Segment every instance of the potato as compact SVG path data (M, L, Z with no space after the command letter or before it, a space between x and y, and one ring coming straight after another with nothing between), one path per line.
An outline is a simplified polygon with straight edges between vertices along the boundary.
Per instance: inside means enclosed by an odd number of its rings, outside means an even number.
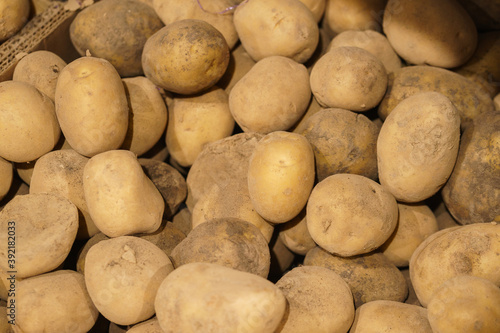
M0 43L8 39L14 35L24 27L28 20L30 12L30 0L5 0L0 3L0 20L2 23L0 27Z
M407 304L416 305L421 306L412 284L408 267L404 267L406 268L400 268L400 270L403 275L408 286L408 296L404 303Z
M13 167L12 163L0 157L0 203L5 196L6 196L9 191L10 190L13 179Z
M177 268L188 263L199 262L213 263L238 270L258 275L264 278L268 277L270 266L270 253L268 242L264 237L257 227L245 221L232 218L222 218L210 220L195 227L184 240L179 243L173 250L171 254L173 264Z
M16 271L16 278L25 278L48 272L58 267L68 256L76 236L78 228L78 211L75 205L65 198L59 195L44 193L35 194L19 195L10 200L0 212L0 240L2 244L9 244L14 247L4 246L0 251L0 269L6 272L14 269L8 264L13 264ZM9 254L13 254L13 250L15 255L15 262L9 261Z
M288 271L294 263L296 259L296 255L287 248L283 243L279 237L275 237L273 233L273 237L269 243L271 258L271 264L269 273L268 278L271 282L276 282L282 277L284 273Z
M57 119L53 101L48 97L30 84L22 82L8 80L0 83L0 156L9 161L16 162L26 162L34 160L53 149L59 139L61 131Z
M431 91L438 92L448 97L459 112L461 120L461 125L462 131L479 114L490 111L494 108L492 100L488 93L475 84L463 76L448 70L431 66L408 66L396 71L389 81L387 91L378 108L378 114L381 119L385 120L395 107L403 100L418 93Z
M340 33L333 38L328 46L328 51L329 51L337 47L359 47L369 52L378 58L383 64L385 69L388 74L392 73L402 67L402 64L400 59L385 36L377 31L371 30L347 30Z
M500 111L500 93L498 94L494 97L494 103L495 109L496 111Z
M127 325L134 324L149 318L155 313L154 304L156 294L161 282L173 271L173 267L167 255L155 245L145 240L131 236L122 236L99 242L90 248L85 259L85 281L90 297L101 314L114 323L121 325Z
M189 233L192 229L191 217L191 213L189 209L185 207L181 209L172 217L172 224L185 235L189 234Z
M256 63L250 56L246 51L240 43L230 52L230 59L227 70L217 84L219 86L225 90L229 94L234 86Z
M279 226L279 237L286 247L296 254L301 255L305 255L308 251L317 246L317 245L312 238L307 228L307 222L305 213L305 209L303 212L296 217L290 221Z
M154 84L148 78L141 76L122 79L124 84L129 106L129 121L128 130L121 148L129 150L139 156L149 151L160 139L165 130L167 123L167 109L162 97Z
M477 45L477 31L473 21L469 15L457 1L447 0L437 2L430 0L416 2L408 0L388 0L383 19L383 30L391 44L399 55L409 63L417 65L428 65L446 68L457 67L464 64L473 54Z
M498 254L500 250L500 226L495 223L481 223L444 229L433 234L424 240L415 251L411 258L409 267L411 280L417 296L422 306L426 307L441 284L457 275L470 275L484 278L492 281L495 285L500 286L500 273L498 269L500 265L500 258Z
M151 181L144 173L135 155L131 152L124 150L113 150L96 155L89 160L85 166L83 174L83 187L89 213L98 229L110 237L114 237L139 233L151 233L157 230L161 224L164 208L164 202L162 196Z
M381 253L377 252L346 258L340 257L329 253L320 247L315 247L306 254L304 261L304 265L309 266L318 266L330 269L341 276L346 281L350 288L354 299L355 307L358 308L365 303L376 300L389 300L398 302L402 302L406 299L408 292L408 287L404 277L397 267L393 264Z
M130 333L163 333L158 320L155 316L154 318L137 324L133 326L128 330L125 332Z
M248 174L248 187L251 201L257 213L267 220L273 223L284 223L297 216L306 204L314 184L315 175L314 164L314 153L307 139L303 135L281 131L275 131L263 137L257 145L250 159Z
M424 92L407 98L400 102L383 123L377 142L377 151L378 169L380 184L395 196L398 201L405 202L419 202L435 195L448 179L457 159L460 137L460 117L458 112L451 101L444 95L436 92Z
M349 173L361 175L374 180L377 179L377 168L376 145L379 129L366 116L343 109L335 108L327 108L319 111L307 119L302 125L302 129L298 133L304 135L311 144L315 155L316 177L320 181L331 175L338 173Z
M239 4L234 13L234 24L242 45L254 60L258 61L271 56L281 56L290 58L299 63L303 63L311 57L317 46L319 39L319 30L316 19L310 10L301 1L277 0L253 0Z
M7 317L7 309L5 305L1 305L0 308L0 331L8 333L10 330L10 325L7 321L11 319Z
M28 83L32 85L51 99L54 100L55 96L55 90L60 71L66 66L66 62L54 52L44 50L40 50L29 53L19 61L14 69L13 76L13 81L19 81Z
M412 333L416 332L429 333L433 333L427 317L427 310L421 306L406 304L394 301L380 300L375 300L361 305L356 311L354 322L349 332L352 333L370 333L387 332L391 331L403 333Z
M315 97L313 96L310 101L309 105L306 111L302 116L299 121L290 128L289 131L300 134L304 131L305 125L308 119L315 114L324 109L323 107L319 105Z
M143 74L141 59L143 49L147 39L164 26L154 9L147 5L134 0L102 0L85 8L77 13L69 28L69 32L72 44L81 56L85 55L88 49L93 56L105 59L111 63L122 77L138 76Z
M111 63L104 59L92 57L83 57L70 62L60 73L55 92L55 106L58 120L65 138L72 148L82 155L90 157L105 151L117 149L122 145L128 128L128 121L129 110L124 86L118 73Z
M396 228L398 217L398 209L396 201L392 195L378 183L366 177L352 174L336 174L326 178L317 184L312 191L307 204L307 227L312 238L321 247L331 253L344 257L353 256L370 252L383 245Z
M145 44L142 55L142 66L146 77L150 79L153 83L171 92L182 94L196 94L213 86L222 76L226 70L229 62L229 48L223 35L215 28L205 21L190 19L184 19L167 25L148 38Z
M399 216L398 223L394 232L384 244L380 247L380 251L392 262L398 267L407 267L412 254L425 238L438 231L438 225L435 217L432 211L427 205L419 204L408 204L398 203Z
M229 332L257 332L261 333L274 332L283 317L286 307L286 300L281 290L269 281L259 276L210 263L190 263L176 269L164 279L158 290L155 302L156 315L162 329L165 333L172 332L199 332L201 327L205 333L214 332L220 333Z
M500 194L498 190L500 186L500 114L497 110L479 115L469 127L462 134L457 161L450 178L443 188L441 194L446 207L455 219L461 224L466 224L496 221L500 223Z
M215 86L201 94L193 96L184 96L174 97L173 101L169 109L169 122L166 134L166 144L170 154L181 166L186 167L191 166L205 144L225 138L232 134L235 122L229 109L228 94L221 88Z
M323 26L329 31L331 35L335 35L344 31L351 30L372 30L381 31L381 23L382 19L381 15L388 0L373 0L369 1L365 0L358 0L354 1L344 0L327 0L326 3L325 14L323 22Z
M271 56L257 62L243 78L236 83L229 95L229 106L231 113L238 124L245 132L256 132L265 134L275 131L287 130L297 122L307 109L311 96L311 90L309 84L309 77L306 67L288 58L281 56Z
M500 291L499 287L490 281L479 277L463 275L449 279L440 286L432 297L428 305L428 317L433 332L440 333L451 332L455 333L462 332L496 332L500 331Z
M15 297L10 298L8 302L15 301L15 327L22 327L22 332L28 333L33 332L51 332L84 333L89 331L95 324L99 314L88 294L83 274L69 270L61 270L36 276L17 282Z
M311 72L310 79L311 90L320 105L332 108L341 108L356 111L365 111L373 108L378 105L383 97L387 87L387 74L383 63L375 56L369 52L357 47L346 47L336 47L321 57L314 65Z
M316 22L319 22L322 18L325 10L326 4L326 0L299 0L313 13L314 19L315 17Z
M289 305L286 320L282 325L280 332L347 332L354 318L354 305L351 291L347 283L336 273L326 268L311 266L301 266L293 269L284 275L275 285L284 293Z
M231 12L225 12L226 8L231 7L235 1L229 0L216 0L196 2L197 1L171 0L151 0L154 8L161 20L167 25L179 20L190 19L202 20L210 24L222 33L230 49L234 47L238 40L238 36L233 21L233 16Z
M85 262L86 256L91 247L101 241L111 239L103 233L101 232L100 232L89 238L85 244L79 251L76 266L77 273L78 272L82 274L85 274Z

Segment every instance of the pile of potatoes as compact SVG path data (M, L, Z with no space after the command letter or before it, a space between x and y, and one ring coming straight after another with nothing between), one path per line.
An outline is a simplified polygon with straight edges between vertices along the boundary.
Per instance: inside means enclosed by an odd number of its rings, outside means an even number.
M460 0L211 0L98 0L83 2L69 28L72 45L81 57L67 60L48 50L32 51L19 60L11 79L0 84L0 332L341 332L500 332L500 16L496 1Z

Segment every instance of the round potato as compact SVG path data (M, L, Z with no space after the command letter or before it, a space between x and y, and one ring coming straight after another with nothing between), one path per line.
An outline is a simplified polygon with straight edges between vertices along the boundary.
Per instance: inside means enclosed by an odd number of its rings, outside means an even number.
M347 30L372 30L381 31L382 13L383 13L387 0L372 0L368 1L364 0L327 0L323 25L333 36Z
M9 191L10 190L13 179L13 173L14 175L13 168L14 170L12 163L0 157L0 203L5 196L6 196Z
M290 221L279 226L279 237L285 246L294 253L301 255L305 255L308 251L317 246L317 245L312 238L307 228L307 223L305 211L304 209L300 214Z
M22 29L27 22L30 12L30 0L5 0L0 3L0 22L2 22L0 26L0 43L8 39L14 35L20 30Z

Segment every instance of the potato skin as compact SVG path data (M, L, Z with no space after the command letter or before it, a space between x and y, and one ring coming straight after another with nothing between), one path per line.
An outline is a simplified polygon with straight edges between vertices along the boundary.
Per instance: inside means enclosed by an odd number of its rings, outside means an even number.
M0 157L0 203L5 196L6 196L9 191L10 190L13 179L13 169L14 171L12 163Z
M381 31L382 27L381 26L382 17L380 15L383 11L388 0L372 0L368 1L364 0L327 0L323 25L327 31L329 31L332 36L348 30L360 30L358 31L370 30Z
M0 27L0 43L8 39L14 35L20 30L21 30L28 20L30 12L30 0L3 0L0 5L0 20L2 23Z

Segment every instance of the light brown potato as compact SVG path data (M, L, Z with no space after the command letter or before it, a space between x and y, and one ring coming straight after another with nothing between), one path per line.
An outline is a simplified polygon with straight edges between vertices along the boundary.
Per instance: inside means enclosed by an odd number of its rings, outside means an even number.
M151 319L137 324L132 326L133 327L129 329L125 332L130 333L163 333L158 320L155 316L154 318Z
M394 232L384 244L380 247L380 251L392 262L398 267L407 267L414 251L427 237L439 230L436 218L431 210L427 205L419 204L408 204L398 203L399 216L398 223Z
M105 59L90 57L83 57L70 62L61 72L56 86L55 97L55 108L60 125L66 139L73 149L82 155L90 157L102 152L119 148L122 144L128 129L128 122L129 110L124 86L116 69Z
M24 27L28 20L30 12L30 0L5 0L0 3L0 20L2 23L0 27L0 43L8 39L14 35Z
M381 185L366 177L352 174L336 174L326 178L315 186L309 198L307 205L307 227L311 236L316 243L330 253L345 257L353 256L370 252L381 246L390 236L396 228L398 216L398 210L395 198L385 189Z
M403 333L412 333L416 332L423 333L434 333L427 317L427 310L421 306L406 304L394 301L380 300L375 300L361 305L356 311L356 316L349 333L373 333L393 331Z
M306 111L302 116L299 121L290 128L289 131L296 133L302 133L305 127L305 125L309 118L320 111L324 109L322 106L321 107L314 96L313 96Z
M235 122L229 109L228 94L221 88L214 86L203 93L193 96L175 96L169 108L169 122L166 133L166 144L170 154L181 166L188 167L192 165L198 155L206 144L225 138L232 134Z
M185 235L189 234L189 233L192 229L191 217L191 213L189 209L185 207L181 209L172 217L172 222L174 226L178 229Z
M14 70L12 79L15 81L19 81L28 83L32 85L51 99L54 100L55 96L55 90L60 71L66 66L66 62L54 52L43 50L39 50L30 53L23 57L17 64Z
M318 246L307 253L304 260L304 265L309 266L321 266L332 270L343 278L349 286L353 295L355 307L358 308L365 303L376 300L389 300L399 302L404 302L408 294L408 286L403 275L396 266L389 261L382 253L377 252L346 258L340 257L329 253Z
M302 125L302 129L299 133L305 136L310 143L314 152L315 158L316 178L320 181L331 175L338 173L349 173L361 175L374 180L377 179L377 167L376 144L379 131L378 127L365 116L344 109L334 108L327 108L319 111L307 119Z
M308 7L299 1L277 0L253 0L240 4L234 12L234 23L241 42L243 46L254 60L258 61L271 56L281 56L290 58L299 63L303 63L311 57L317 46L319 39L319 30L316 19Z
M391 44L399 55L409 63L417 65L428 65L446 68L457 67L464 64L473 54L477 45L477 31L473 21L469 15L457 1L451 0L445 0L437 2L430 0L416 2L409 0L389 0L384 11L383 24L383 30Z
M290 221L279 226L279 237L285 246L293 252L299 255L305 255L308 251L317 246L317 245L312 238L307 228L307 224L305 210L303 210L300 214Z
M148 38L145 44L142 55L142 66L146 77L150 79L153 83L171 92L182 94L196 94L213 86L222 76L226 70L229 62L229 48L223 35L214 27L205 21L190 19L184 19L167 25Z
M356 111L366 111L377 106L384 96L387 86L387 74L384 65L376 56L365 50L357 47L350 47L347 46L334 48L321 57L314 65L311 72L310 79L311 90L320 105L332 108L341 108Z
M281 131L275 131L263 137L257 145L250 159L248 174L248 188L251 201L257 213L269 222L276 223L283 223L289 221L300 213L306 204L315 181L314 155L311 145L305 137L299 134Z
M9 161L22 163L32 161L53 149L59 139L61 132L55 110L53 101L47 96L30 84L23 82L8 80L0 83L0 156Z
M411 258L409 267L411 280L417 296L422 306L426 307L441 284L457 275L471 275L487 279L500 287L500 273L498 269L500 265L500 258L497 254L500 250L500 225L493 223L477 223L469 225L445 229L437 232L425 239L415 251Z
M234 86L245 74L249 72L256 62L253 60L240 43L231 51L230 55L230 59L227 70L222 77L218 82L217 85L221 87L229 94Z
M114 237L139 233L151 233L157 230L161 224L164 208L163 198L153 183L144 173L141 166L136 157L132 152L124 150L111 150L94 156L85 165L83 175L83 187L89 213L98 229L109 237Z
M347 332L353 321L354 317L354 306L352 294L348 284L336 273L324 267L310 266L301 266L293 269L284 275L276 284L284 294L288 302L288 309L285 321L281 326L280 332Z
M48 332L83 333L88 332L95 324L99 314L88 294L83 274L69 270L60 270L17 281L15 298L10 298L8 302L15 301L16 310L15 317L15 327L22 327L22 332L28 333L44 331Z
M186 238L177 245L172 251L171 256L174 267L177 268L188 263L199 262L213 263L234 269L258 275L264 278L268 277L270 266L270 252L268 242L264 237L257 227L245 221L232 218L221 218L207 221L193 228Z
M14 171L13 173L14 168L12 163L0 157L0 202L6 196L9 191L10 190L13 179Z
M322 18L325 11L326 4L326 0L299 0L313 13L314 19L315 17L316 22L319 22Z
M205 263L190 263L176 269L164 279L159 288L155 302L156 315L162 329L165 333L176 332L198 332L201 326L206 333L244 332L273 333L278 326L285 312L286 306L286 300L279 288L269 281L257 275L236 270L215 264Z
M500 291L499 287L490 281L479 277L462 275L450 279L443 283L436 291L432 297L428 305L428 317L433 332L438 333L495 332L500 331Z
M0 331L8 333L10 329L11 326L8 321L10 320L7 315L7 309L5 305L1 305L0 308Z
M244 77L235 84L229 96L229 105L231 113L238 124L245 132L256 132L265 134L275 131L287 130L295 124L306 111L311 97L311 89L309 85L309 76L305 66L283 56L270 56L257 62Z
M149 151L161 138L165 130L167 123L167 108L163 99L156 86L148 79L142 76L122 79L124 84L129 106L129 121L128 130L121 148L129 150L139 156Z
M420 202L434 195L444 184L448 180L457 159L460 137L460 116L452 102L444 95L434 92L424 92L404 99L391 113L384 122L380 131L377 142L377 153L379 180L381 185L394 195L399 202Z
M56 268L63 263L70 251L76 236L78 228L78 211L75 205L65 198L59 195L44 193L35 194L19 195L10 200L0 212L0 240L2 244L8 244L14 240L16 278L25 278L48 272ZM5 246L0 251L0 269L6 272L13 270L8 265L13 263L8 261L11 251Z
M161 283L173 270L172 263L166 254L155 245L143 239L131 236L122 236L99 242L90 248L85 259L85 281L90 297L101 314L114 323L121 325L127 325L134 324L149 318L155 313L154 304L157 291Z
M408 296L404 303L414 305L421 306L412 284L409 272L409 268L407 267L405 268L400 268L400 270L404 277L408 286Z

